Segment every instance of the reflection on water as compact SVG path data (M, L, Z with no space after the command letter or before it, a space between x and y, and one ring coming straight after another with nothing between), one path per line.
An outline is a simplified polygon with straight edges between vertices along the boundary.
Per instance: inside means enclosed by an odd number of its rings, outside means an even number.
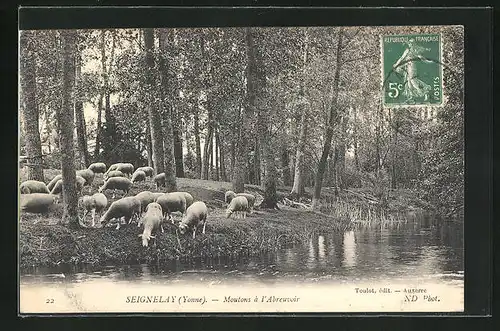
M356 264L356 243L354 231L348 231L344 233L343 241L344 253L343 266L348 268L349 267L354 267Z
M63 282L80 282L95 279L107 279L115 281L128 280L147 282L177 282L197 280L212 283L227 282L231 279L243 279L248 282L275 282L285 278L301 281L315 281L328 279L337 281L405 279L412 278L440 278L448 282L458 281L463 283L463 230L461 224L439 223L429 217L419 217L415 216L414 220L405 224L389 224L368 226L338 234L314 234L302 245L282 249L272 254L263 254L251 258L219 257L211 259L205 258L189 263L174 261L157 265L137 265L113 266L97 268L66 266L55 269L37 269L21 276L21 283L38 282L52 283Z

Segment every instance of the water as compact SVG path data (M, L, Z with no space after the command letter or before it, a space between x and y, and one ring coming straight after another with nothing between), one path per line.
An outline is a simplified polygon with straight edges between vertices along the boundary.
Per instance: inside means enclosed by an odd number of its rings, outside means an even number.
M178 261L157 265L133 265L109 266L93 268L82 266L63 266L56 268L39 268L28 273L21 274L21 285L38 284L82 283L89 282L109 283L124 282L164 284L190 284L194 282L245 286L252 285L277 285L284 282L299 282L303 284L333 282L339 284L355 282L385 282L389 280L393 282L411 279L428 280L434 282L463 287L463 230L461 224L438 222L427 216L415 218L406 224L376 225L336 234L314 234L306 244L282 249L272 254L265 254L250 258L221 258L200 260L189 263Z

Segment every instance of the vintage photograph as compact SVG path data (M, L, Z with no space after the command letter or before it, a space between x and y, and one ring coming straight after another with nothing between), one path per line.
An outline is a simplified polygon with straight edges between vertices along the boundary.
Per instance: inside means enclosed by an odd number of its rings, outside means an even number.
M242 27L55 30L19 30L19 206L18 237L20 314L40 313L229 312L462 312L464 308L464 34L463 26L325 26L317 27Z

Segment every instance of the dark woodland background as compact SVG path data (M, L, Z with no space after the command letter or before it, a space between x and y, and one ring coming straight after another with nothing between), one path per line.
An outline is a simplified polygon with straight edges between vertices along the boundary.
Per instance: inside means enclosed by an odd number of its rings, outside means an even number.
M391 192L408 191L425 200L445 217L462 218L464 203L463 71L464 39L462 27L443 27L358 27L133 29L20 31L20 135L21 167L27 166L29 179L44 180L43 168L55 168L73 162L75 169L86 168L91 162L131 162L134 166L151 165L158 173L165 172L172 191L177 177L232 182L235 192L241 192L245 183L262 185L264 192L264 207L274 207L278 199L275 187L289 187L290 199L306 202L311 198L313 210L321 204L322 187L332 187L338 192L355 188L364 188L384 206ZM445 102L444 107L381 108L381 85L380 34L432 33L441 32L443 43L443 75Z

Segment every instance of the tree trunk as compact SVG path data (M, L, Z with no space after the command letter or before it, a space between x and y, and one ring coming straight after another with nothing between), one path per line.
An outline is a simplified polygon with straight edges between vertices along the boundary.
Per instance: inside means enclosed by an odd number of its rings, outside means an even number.
M77 139L80 152L81 161L86 169L90 164L90 158L87 146L86 131L86 127L84 115L84 111L82 97L80 89L81 81L81 53L77 49L75 64L75 82L76 88L75 113L76 123Z
M148 28L149 29L143 29L143 34L146 52L146 86L148 86L149 92L149 101L147 106L149 123L151 130L151 138L153 153L152 157L153 163L156 173L160 173L164 172L164 155L161 122L161 118L158 113L158 109L154 105L154 93L156 90L154 76L154 60L153 56L154 48L154 39L153 30Z
M167 56L168 52L171 48L172 44L170 40L169 30L165 29L158 29L159 47L161 55L159 59L159 67L161 84L160 91L163 109L160 122L160 129L162 133L163 160L164 170L166 177L166 192L172 192L177 191L176 176L176 168L174 152L174 138L172 118L173 109L171 104L166 99L169 89L168 72L169 68L169 64L167 60Z
M283 173L283 185L285 186L289 186L291 181L289 161L289 153L287 147L284 145L282 145L281 162L281 166Z
M353 140L355 168L356 172L360 170L359 158L358 147L359 149L358 143L358 139L357 132L358 128L357 119L357 109L358 108L354 107L354 116L353 122L354 120L353 127Z
M56 114L60 130L61 164L63 185L62 190L64 211L63 212L62 222L72 227L79 227L78 212L78 202L76 182L75 160L75 156L73 140L73 131L74 113L72 108L73 104L72 97L72 84L74 81L74 58L76 30L64 30L59 33L61 33L63 49L63 84L62 109L59 109Z
M236 156L236 145L234 141L235 140L231 141L230 150L230 156L231 176L231 182L233 178L235 164Z
M40 181L44 181L41 142L39 128L39 114L36 91L36 51L33 42L31 31L21 31L20 40L20 49L21 53L20 62L20 73L23 99L24 106L22 107L24 120L24 131L26 139L26 149L28 160L28 179Z
M307 137L308 128L307 127L306 110L304 107L301 117L301 127L298 145L297 148L295 160L295 165L294 180L292 189L291 194L299 197L303 196L305 192L304 178L304 156L305 144Z
M221 134L217 134L217 138L216 136L218 146L219 148L219 152L220 172L221 180L225 182L227 181L226 169L225 162L225 155L224 142L221 138Z
M208 180L209 179L210 157L210 149L213 131L213 130L210 118L210 113L209 115L209 119L207 136L204 143L203 165L203 174L202 179Z
M260 181L261 163L261 156L259 142L259 134L257 129L256 131L256 135L254 141L254 169L253 184L258 185L260 185Z
M332 101L330 108L328 123L326 130L325 139L321 157L318 166L317 172L315 177L314 190L312 205L313 210L319 208L319 200L321 196L321 193L323 177L326 167L327 160L331 145L335 125L338 120L338 106L337 101L339 92L340 72L341 68L342 46L343 29L341 27L338 34L336 62L332 91L333 93Z
M198 105L196 105L194 111L194 124L196 151L196 174L197 178L202 178L202 166L201 145L200 133L199 124L199 109Z
M176 176L181 178L185 177L184 173L183 156L182 136L182 132L179 128L180 124L179 125L180 119L179 121L178 116L176 116L176 120L177 124L173 125L174 147L175 166L176 170Z
M299 93L299 100L301 104L300 127L300 134L297 146L295 161L294 181L291 194L299 197L303 196L305 192L304 177L304 156L308 130L307 124L308 112L308 108L305 95L304 78L301 83ZM305 31L303 62L303 74L305 74L308 58L308 35Z
M253 61L253 43L249 27L245 27L245 37L247 61L246 76L247 77L246 84L246 90L244 114L241 114L241 119L239 122L239 131L237 141L237 149L235 152L235 159L233 171L232 186L234 192L239 193L244 192L244 187L247 168L247 164L248 146L247 142L250 137L248 130L252 116L254 113L255 97L253 81L250 77L251 74L250 69L252 66L251 61Z
M338 185L341 190L345 189L345 164L346 142L347 119L347 117L345 114L341 119L342 127L341 140L338 146L338 160L336 168L336 173L338 181Z
M152 151L151 132L149 122L149 118L147 122L146 120L146 139L147 157L148 165L149 167L153 167L152 155Z
M215 180L218 181L220 180L220 173L219 162L220 158L219 141L218 135L219 137L218 128L215 133Z
M100 96L98 102L98 110L96 128L96 137L94 153L94 160L97 161L100 155L100 148L102 133L102 127L101 129L102 122L102 118L103 104L105 93L106 95L104 82L106 75L106 68L105 35L106 31L104 28L101 32L101 56L102 74L103 82L101 88Z

